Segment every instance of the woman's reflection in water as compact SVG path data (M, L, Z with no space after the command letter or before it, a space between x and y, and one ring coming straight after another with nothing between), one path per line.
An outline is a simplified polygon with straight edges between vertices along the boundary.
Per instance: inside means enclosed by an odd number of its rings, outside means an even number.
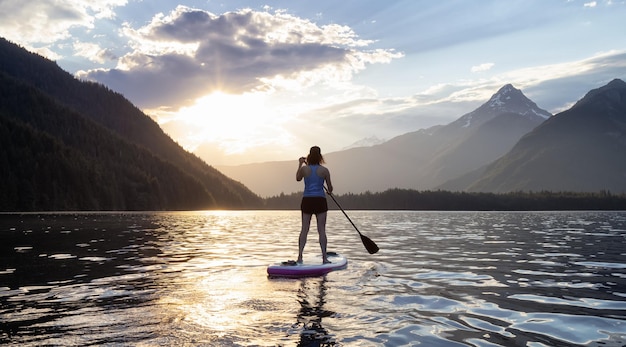
M308 346L336 346L335 339L329 335L322 325L322 318L332 316L336 312L325 310L324 308L326 292L327 288L326 283L326 276L319 278L311 278L302 280L300 288L298 292L298 297L301 307L298 316L297 326L302 327L300 338L299 346L303 347Z

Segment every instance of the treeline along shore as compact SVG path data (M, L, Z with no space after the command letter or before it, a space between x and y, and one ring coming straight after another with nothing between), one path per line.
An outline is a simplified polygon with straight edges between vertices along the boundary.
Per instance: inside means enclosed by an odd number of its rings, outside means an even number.
M421 191L406 189L391 189L384 192L334 195L343 209L358 210L422 210L445 211L538 211L583 210L626 210L626 194L613 194L607 190L595 193L569 192L517 192L497 194L441 191ZM264 209L299 209L301 193L292 193L265 198ZM339 209L329 196L328 203L330 209Z
M408 189L391 189L381 192L368 192L357 194L352 193L344 194L335 194L334 197L344 210L366 210L443 211L626 211L626 193L615 194L608 191L594 192L552 192L548 191L534 192L491 193L479 192L456 192L440 190L434 190L420 191ZM262 199L258 197L250 201L244 200L241 206L233 207L209 207L208 210L214 209L229 210L299 210L302 192L288 194L282 194ZM0 212L71 211L166 211L189 210L185 208L144 208L144 204L130 203L125 206L100 209L90 205L75 205L65 206L55 205L53 209L43 205L38 208L8 208L0 203ZM329 209L334 210L339 209L331 197L327 197ZM144 197L132 194L122 194L129 201Z

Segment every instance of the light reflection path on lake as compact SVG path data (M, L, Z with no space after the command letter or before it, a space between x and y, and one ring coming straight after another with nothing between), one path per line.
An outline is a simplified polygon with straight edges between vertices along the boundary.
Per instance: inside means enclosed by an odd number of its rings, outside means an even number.
M100 213L0 215L0 343L12 345L83 345L302 346L622 346L626 344L626 212L491 213L487 212L380 212L350 211L351 219L382 248L378 254L369 256L351 225L338 211L329 212L329 249L349 256L348 268L314 279L267 279L265 268L268 263L295 258L300 220L298 211L210 211L175 213ZM311 231L305 254L312 255L319 253L315 230Z

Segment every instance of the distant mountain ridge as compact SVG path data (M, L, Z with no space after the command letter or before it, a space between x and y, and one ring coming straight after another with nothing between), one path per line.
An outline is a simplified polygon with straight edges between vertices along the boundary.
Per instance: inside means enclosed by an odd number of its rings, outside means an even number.
M350 145L343 148L342 150L347 150L352 148L365 147L370 147L376 145L378 145L385 142L385 141L375 136L370 136L357 141Z
M592 90L571 108L556 115L526 135L505 155L489 165L454 181L441 186L442 189L459 188L470 191L508 192L519 191L567 191L590 192L608 191L615 193L626 193L626 82L616 79L602 87Z
M520 91L508 83L501 88L485 103L475 110L440 128L433 135L446 139L443 143L435 149L432 157L427 159L423 167L422 185L426 185L430 189L459 175L482 166L496 159L505 153L525 134L552 116L549 112L540 108Z
M398 136L378 145L356 148L325 154L337 191L345 193L377 192L393 188L405 188L421 190L432 189L454 178L481 167L493 161L510 150L521 137L550 117L550 113L540 108L519 90L508 84L501 88L485 103L475 110L446 125L423 129ZM219 170L243 183L262 196L270 196L302 190L301 184L294 181L295 163L283 162L258 163L236 166L217 166Z
M5 135L0 152L3 182L0 182L0 210L99 210L103 209L122 210L152 209L165 210L219 208L255 208L262 205L261 199L242 184L231 179L183 149L164 133L159 126L122 96L99 84L79 81L52 62L0 38L0 75L3 92L0 96L0 130Z
M450 123L400 135L376 146L356 148L326 154L336 190L343 193L378 192L393 188L404 188L420 190L440 189L455 191L488 192L543 191L604 192L626 193L626 94L624 81L616 78L605 86L591 91L568 110L554 116L539 107L510 84L505 85L480 107ZM294 162L272 162L245 165L240 167L219 167L223 172L241 181L263 196L269 196L299 191L303 188L293 180ZM247 175L254 172L259 181Z

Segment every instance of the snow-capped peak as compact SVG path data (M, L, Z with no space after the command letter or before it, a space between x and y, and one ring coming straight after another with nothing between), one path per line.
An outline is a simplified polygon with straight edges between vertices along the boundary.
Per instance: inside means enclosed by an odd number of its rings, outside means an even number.
M496 94L494 94L488 102L488 106L496 108L505 106L507 102L513 98L512 94L516 92L521 92L513 87L511 84L507 84L500 89Z
M484 104L477 109L463 116L451 124L455 124L459 127L468 128L480 123L487 121L500 114L505 113L516 113L524 116L533 118L537 117L543 120L547 119L552 115L548 112L541 109L532 101L525 96L521 91L510 84L506 84L501 88Z
M371 137L364 138L355 142L352 144L342 149L343 150L360 147L369 147L383 143L386 140L383 140L375 136L369 136Z

